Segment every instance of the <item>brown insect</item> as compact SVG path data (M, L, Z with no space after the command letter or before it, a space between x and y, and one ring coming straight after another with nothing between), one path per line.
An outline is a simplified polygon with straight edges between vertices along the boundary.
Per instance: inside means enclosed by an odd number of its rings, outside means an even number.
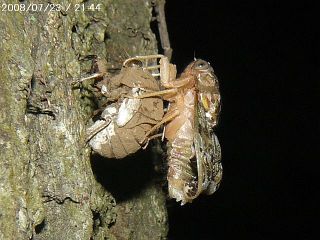
M155 80L160 76L155 72L157 67L153 67L156 56L148 56L136 57L128 59L124 62L120 73L112 78L106 78L97 84L102 94L107 97L108 102L99 119L91 126L87 130L87 139L89 144L94 151L103 156L109 158L123 158L139 150L142 146L141 144L147 135L146 133L163 118L163 100L158 96L147 98L136 98L142 94L146 94L149 92L159 91L159 81Z
M218 82L213 70L209 63L203 60L195 60L189 64L178 79L174 79L176 73L174 65L168 63L167 58L162 57L160 61L160 76L161 83L165 90L139 96L141 98L161 96L170 103L168 110L162 120L146 133L145 139L146 141L151 132L159 127L160 125L165 124L164 136L168 141L168 176L167 174L169 196L181 202L182 205L193 200L201 193L211 194L216 191L222 178L221 149L217 138L213 131L214 127L217 126L220 109L220 96Z
M220 97L218 81L209 63L199 59L191 62L177 80L175 65L169 63L168 59L162 55L152 55L132 58L126 60L120 74L110 79L103 80L100 84L101 92L111 101L101 115L101 119L96 121L87 131L90 146L98 153L109 158L122 158L135 152L156 135L151 136L161 125L165 124L164 135L168 142L168 184L169 196L184 204L190 202L202 193L211 194L216 191L222 178L221 149L217 138L213 131L218 122L220 107ZM168 110L163 117L163 106L160 97L169 102ZM156 78L160 76L160 81L164 90L160 90ZM149 62L156 62L160 58L159 65L150 65ZM157 69L160 73L154 73Z

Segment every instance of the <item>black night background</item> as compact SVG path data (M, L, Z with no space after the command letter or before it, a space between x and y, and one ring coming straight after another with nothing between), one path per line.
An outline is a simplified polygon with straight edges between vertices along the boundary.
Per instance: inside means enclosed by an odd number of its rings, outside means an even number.
M315 35L315 6L305 2L299 3L276 1L184 1L166 0L166 15L173 56L172 62L177 65L179 72L195 57L209 61L220 81L220 89L222 97L222 115L216 132L221 144L224 170L224 176L220 188L213 196L201 196L192 203L181 207L173 201L169 201L170 240L187 239L228 239L235 237L242 239L274 239L282 236L288 239L315 239L314 219L318 208L314 186L318 169L313 167L315 155L311 136L320 132L313 126L316 117L311 108L312 90L319 89L311 80L316 70Z
M117 89L100 85L110 98L98 97L98 81L110 79L120 71L122 61L132 54L154 53L154 39L149 28L153 3L164 0L122 1L70 1L73 6L104 5L103 11L79 12L52 8L47 13L41 6L57 6L58 1L19 1L1 1L0 32L0 157L0 225L0 239L76 239L86 236L96 239L108 238L128 239L165 238L167 227L166 202L168 211L169 227L168 240L207 240L244 239L267 240L271 239L310 240L319 239L319 201L317 197L319 188L315 186L319 179L319 122L318 118L320 85L316 32L319 28L319 8L310 1L286 1L166 0L166 18L173 55L171 60L180 73L195 57L210 62L219 80L222 103L222 109L219 124L215 131L222 149L223 178L219 189L212 196L201 195L191 203L182 206L168 197L166 175L166 142L159 139L152 141L146 150L141 150L118 161L109 161L93 151L89 162L90 147L85 143L110 125L112 129L98 138L112 151L122 147L131 138L136 141L139 134L144 134L151 125L140 120L130 126L124 125L129 134L114 132L115 118L120 119L120 104L130 98L126 93L143 93L157 88L151 87L153 79L148 76L145 86L129 75L109 84ZM107 111L105 121L92 132L90 125L100 117L92 107L104 109L109 105L100 104L105 100L114 106ZM136 107L124 104L127 122L138 112L144 119L139 103ZM146 109L147 114L163 106L149 103ZM95 72L100 77L87 84L83 80ZM156 19L150 25L155 34L160 35ZM99 66L99 59L107 61L106 69ZM90 70L92 60L97 60L97 69ZM24 11L27 6L35 6L37 11ZM13 10L3 11L10 4ZM115 144L109 139L119 137ZM60 1L65 5L69 1Z

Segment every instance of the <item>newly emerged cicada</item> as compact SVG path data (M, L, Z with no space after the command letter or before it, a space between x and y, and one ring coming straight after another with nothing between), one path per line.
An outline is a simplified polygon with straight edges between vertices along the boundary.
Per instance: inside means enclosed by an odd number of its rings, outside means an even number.
M179 78L176 79L176 71L174 65L170 64L166 57L162 57L160 61L161 68L168 69L163 71L160 78L161 83L165 90L139 96L142 98L158 96L163 96L163 99L169 102L168 110L162 120L147 133L146 137L161 125L165 124L164 135L168 142L168 176L167 174L169 196L181 202L182 205L195 199L200 193L213 194L217 189L222 178L221 149L217 138L213 131L218 122L220 107L220 97L218 81L214 73L213 69L208 62L199 59L195 60L188 65Z
M146 94L149 92L159 91L159 81L155 80L160 76L156 69L153 65L158 63L150 60L156 60L157 58L153 56L144 56L127 59L124 63L120 73L110 79L106 78L98 84L103 95L107 98L108 102L99 119L94 122L94 124L87 129L87 140L92 149L97 153L108 158L123 158L138 151L142 146L143 139L146 137L146 133L163 118L163 102L161 98L157 96L148 98L136 98L142 94Z

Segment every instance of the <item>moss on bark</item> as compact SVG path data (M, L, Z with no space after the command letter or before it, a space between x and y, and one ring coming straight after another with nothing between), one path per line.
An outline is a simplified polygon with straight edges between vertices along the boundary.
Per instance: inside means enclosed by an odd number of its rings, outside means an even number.
M71 5L70 10L23 12L2 12L0 19L0 124L0 239L164 239L167 232L167 219L164 195L152 181L144 186L139 193L117 205L117 200L107 188L97 181L92 170L90 159L90 149L85 146L84 139L85 127L92 111L92 101L85 96L85 90L71 88L71 82L90 72L91 60L87 57L93 55L107 59L109 68L119 67L122 61L129 56L157 53L155 37L150 28L152 6L149 0L108 0L103 2L89 0L87 1L60 1L61 6ZM101 5L93 11L75 11L76 4L82 4L86 7ZM33 0L34 4L46 3ZM18 2L27 6L29 2Z

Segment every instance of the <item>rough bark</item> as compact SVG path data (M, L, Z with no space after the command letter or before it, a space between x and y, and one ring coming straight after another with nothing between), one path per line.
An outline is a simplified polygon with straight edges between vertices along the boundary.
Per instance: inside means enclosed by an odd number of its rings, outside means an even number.
M79 1L61 1L60 4L65 7L70 3L72 7L67 11L17 11L0 13L0 124L0 239L149 239L165 239L167 231L167 218L164 195L155 182L151 160L152 156L141 153L130 158L111 163L102 158L93 159L84 139L86 124L94 108L89 90L72 88L71 82L79 78L90 71L91 65L90 55L96 55L107 60L109 68L117 68L126 57L131 56L157 53L156 40L150 28L152 8L149 0L115 0L97 1L89 0L84 2ZM82 3L87 7L100 4L100 10L88 11L75 11L75 6ZM29 5L29 1L15 3ZM31 1L36 4L48 2ZM9 2L0 1L1 4Z

